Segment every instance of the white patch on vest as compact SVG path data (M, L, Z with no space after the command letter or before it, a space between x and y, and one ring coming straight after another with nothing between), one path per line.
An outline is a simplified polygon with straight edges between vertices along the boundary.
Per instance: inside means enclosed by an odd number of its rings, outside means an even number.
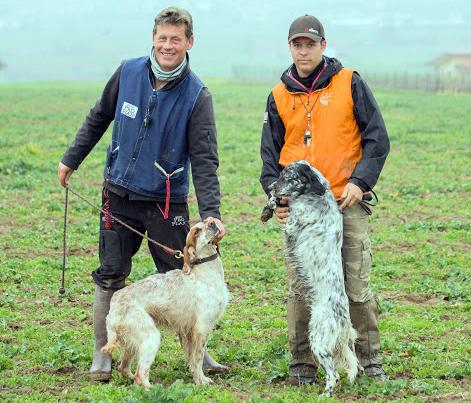
M122 114L134 119L137 113L138 109L138 107L131 104L127 102L124 102L122 106L121 113Z
M268 122L268 112L265 112L264 118L263 122L264 124Z
M328 106L329 102L333 95L332 92L328 92L330 93L323 94L320 98L320 103L325 106Z
M180 226L185 225L185 218L182 216L176 216L173 218L172 225L173 226Z

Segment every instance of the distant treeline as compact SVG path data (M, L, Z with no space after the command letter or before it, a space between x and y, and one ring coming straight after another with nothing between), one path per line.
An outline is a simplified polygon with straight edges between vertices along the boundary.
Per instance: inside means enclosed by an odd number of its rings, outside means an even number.
M404 72L405 73L366 73L362 74L370 86L375 87L404 89L437 92L471 93L471 77L461 76L455 77L451 77L444 79L435 74L416 74ZM270 83L274 83L278 82L284 67L268 66L257 66L235 65L232 68L232 77L237 80Z

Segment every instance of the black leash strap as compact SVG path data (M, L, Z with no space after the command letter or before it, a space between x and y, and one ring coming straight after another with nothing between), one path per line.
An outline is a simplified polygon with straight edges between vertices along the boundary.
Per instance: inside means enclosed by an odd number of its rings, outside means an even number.
M376 193L372 190L370 190L369 193L365 194L363 199L359 204L364 211L369 215L372 215L372 211L371 207L376 207L379 203L379 199ZM372 202L373 198L374 195L375 201L376 202Z
M376 201L372 203L373 198L371 195L367 198L364 197L362 201L364 203L370 206L374 207L378 205L380 201L376 193L371 189L369 192L374 196L375 200Z

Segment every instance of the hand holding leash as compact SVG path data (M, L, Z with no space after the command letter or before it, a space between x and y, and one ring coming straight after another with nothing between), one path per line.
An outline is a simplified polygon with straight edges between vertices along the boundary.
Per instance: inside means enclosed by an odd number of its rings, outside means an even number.
M59 162L58 169L58 178L61 185L61 186L66 187L69 183L69 179L75 170L67 166L61 162Z

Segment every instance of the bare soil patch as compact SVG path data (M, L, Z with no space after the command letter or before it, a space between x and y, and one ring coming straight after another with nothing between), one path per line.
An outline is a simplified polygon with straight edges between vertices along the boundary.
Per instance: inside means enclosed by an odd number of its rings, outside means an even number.
M410 304L415 305L431 306L447 302L432 295L414 292L404 293L392 291L392 292L385 291L380 293L381 297L385 299L392 300L396 301L399 305L406 305Z
M457 393L449 393L438 395L433 397L429 397L428 400L430 402L444 402L463 401L467 401L471 400L471 392L461 392Z

